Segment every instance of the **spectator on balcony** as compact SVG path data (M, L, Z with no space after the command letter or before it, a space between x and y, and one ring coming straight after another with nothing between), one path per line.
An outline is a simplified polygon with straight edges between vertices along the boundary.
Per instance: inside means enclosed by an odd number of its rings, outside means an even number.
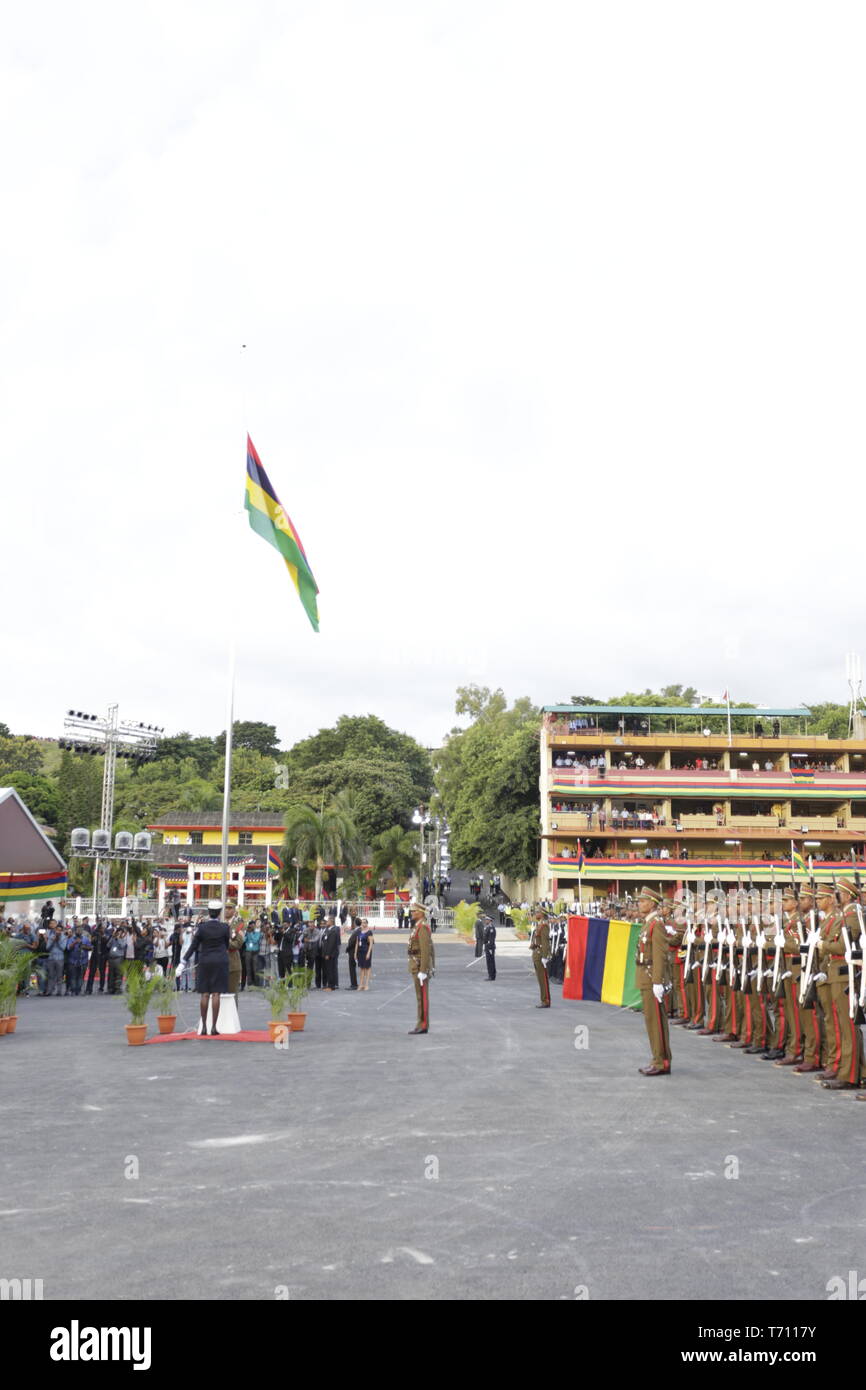
M774 765L772 761L768 759L764 765L764 770L771 773L774 769Z
M613 807L611 813L612 829L616 830L617 829L620 817L620 811L615 807Z
M660 851L659 856L660 860L666 860L670 858L670 853L667 847L663 846Z
M761 769L759 762L755 760L752 765L752 772L759 773Z
M635 760L635 766L638 768L643 768L645 765L645 761L639 753Z
M604 831L606 827L606 813L603 805L599 807L598 820L598 824L599 830Z

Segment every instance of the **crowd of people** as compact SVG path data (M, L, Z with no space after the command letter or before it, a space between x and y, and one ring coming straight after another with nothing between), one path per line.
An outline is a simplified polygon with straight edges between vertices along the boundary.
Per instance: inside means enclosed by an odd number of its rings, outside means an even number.
M158 919L128 917L117 921L87 916L61 924L55 917L52 902L43 907L40 925L13 916L0 923L1 932L18 940L32 955L32 967L22 987L23 993L46 997L122 993L128 965L137 961L148 975L174 973L179 992L196 990L197 955L186 961L198 923L192 908ZM344 903L328 912L321 906L282 905L245 922L238 912L230 916L229 973L231 993L262 986L268 978L283 978L298 967L311 970L313 987L327 991L339 988L339 957L346 955L350 989L369 989L374 931L359 907Z

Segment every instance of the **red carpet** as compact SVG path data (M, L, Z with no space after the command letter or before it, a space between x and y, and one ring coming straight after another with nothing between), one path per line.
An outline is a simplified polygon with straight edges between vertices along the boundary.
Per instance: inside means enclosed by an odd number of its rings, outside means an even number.
M263 1042L270 1042L270 1036L268 1031L250 1030L243 1030L237 1034L218 1034L215 1038L211 1035L200 1035L196 1032L160 1034L145 1039L145 1045L151 1044L185 1040L222 1041Z

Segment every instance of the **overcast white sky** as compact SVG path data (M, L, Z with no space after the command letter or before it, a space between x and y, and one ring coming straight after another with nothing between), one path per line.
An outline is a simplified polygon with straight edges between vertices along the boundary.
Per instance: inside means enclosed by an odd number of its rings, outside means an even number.
M545 703L678 681L772 704L845 697L844 652L864 649L862 511L864 425L866 16L861 3L526 0L366 0L32 3L7 9L0 41L4 206L1 225L0 382L3 424L2 560L4 675L0 715L15 731L57 736L69 705L202 733L223 729L228 629L239 623L237 716L274 722L286 745L347 713L373 712L432 746L452 724L455 687L473 680ZM242 508L246 428L303 540L320 589L321 635L313 634L277 553L252 533Z

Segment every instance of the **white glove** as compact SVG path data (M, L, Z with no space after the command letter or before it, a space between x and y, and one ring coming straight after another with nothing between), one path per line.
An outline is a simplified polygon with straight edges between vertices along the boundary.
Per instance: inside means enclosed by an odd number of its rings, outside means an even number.
M820 931L816 929L815 931L811 931L807 934L806 945L811 946L817 945L820 940Z
M653 993L657 1001L661 1003L663 1001L665 992L663 984L653 984Z
M773 939L773 945L780 949L784 946L784 936L781 934L776 934Z
M818 984L826 982L828 977L826 973L822 972L813 975L813 983Z
M791 978L791 971L786 971L781 974L780 978L783 982L786 979Z
M422 985L428 978L427 974L423 972L419 972L418 977Z
M547 958L542 958L542 963L545 968L546 969L549 963L549 957Z

